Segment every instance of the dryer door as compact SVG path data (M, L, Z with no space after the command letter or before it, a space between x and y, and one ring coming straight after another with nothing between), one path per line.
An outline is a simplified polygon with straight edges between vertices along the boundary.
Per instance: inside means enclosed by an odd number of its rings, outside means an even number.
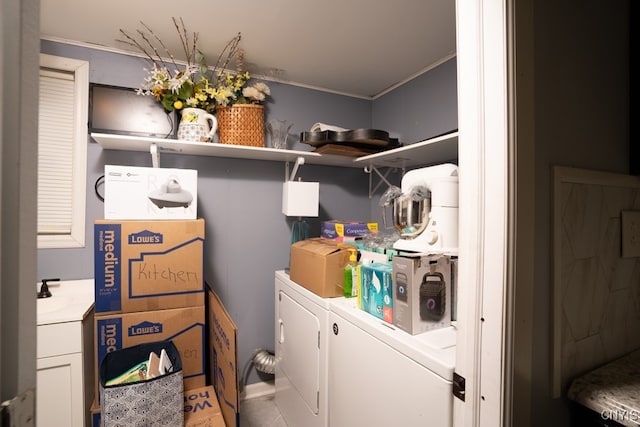
M319 335L321 323L316 315L293 299L285 292L280 290L277 297L279 299L277 308L276 343L277 368L276 373L276 392L280 400L304 402L306 409L314 414L318 414L319 401L320 361Z

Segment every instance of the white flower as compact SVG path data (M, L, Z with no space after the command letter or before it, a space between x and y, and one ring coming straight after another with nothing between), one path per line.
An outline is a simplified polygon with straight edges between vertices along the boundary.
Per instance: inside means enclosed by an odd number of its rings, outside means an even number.
M270 95L270 89L266 84L262 82L259 82L254 85L254 86L258 91L266 95Z
M265 94L257 89L254 85L250 87L245 87L242 92L243 96L250 99L260 102L260 101L264 101L265 97Z

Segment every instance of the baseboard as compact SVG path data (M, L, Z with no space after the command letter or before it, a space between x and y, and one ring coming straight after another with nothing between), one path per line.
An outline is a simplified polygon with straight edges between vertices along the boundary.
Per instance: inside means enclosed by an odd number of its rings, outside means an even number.
M253 398L266 396L275 394L275 385L274 381L263 381L245 386L244 390L240 397L241 400L245 400Z

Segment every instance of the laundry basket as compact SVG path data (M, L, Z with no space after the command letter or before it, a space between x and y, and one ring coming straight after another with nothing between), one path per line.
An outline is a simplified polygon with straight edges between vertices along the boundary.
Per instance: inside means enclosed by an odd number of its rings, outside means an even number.
M158 342L146 343L107 353L101 362L99 368L99 396L101 408L101 427L159 426L182 426L184 422L183 402L184 398L183 373L179 352L172 341L160 341ZM161 368L163 373L152 378L144 379L147 374L141 371L149 370L149 365L157 365L161 366L171 366L170 371ZM159 357L154 362L150 362L152 353Z

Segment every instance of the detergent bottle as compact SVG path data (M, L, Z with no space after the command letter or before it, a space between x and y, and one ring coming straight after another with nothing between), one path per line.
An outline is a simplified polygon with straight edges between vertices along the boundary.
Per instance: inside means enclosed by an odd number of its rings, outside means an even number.
M348 298L354 297L358 296L359 280L357 257L357 248L348 248L349 252L349 259L344 269L344 296Z

